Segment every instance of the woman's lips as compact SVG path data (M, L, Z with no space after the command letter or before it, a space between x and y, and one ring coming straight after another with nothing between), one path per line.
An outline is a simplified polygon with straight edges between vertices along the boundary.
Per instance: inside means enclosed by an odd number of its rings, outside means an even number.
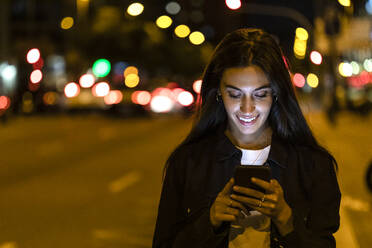
M249 117L237 116L238 121L244 126L249 126L253 125L257 122L259 115L255 115L257 116Z

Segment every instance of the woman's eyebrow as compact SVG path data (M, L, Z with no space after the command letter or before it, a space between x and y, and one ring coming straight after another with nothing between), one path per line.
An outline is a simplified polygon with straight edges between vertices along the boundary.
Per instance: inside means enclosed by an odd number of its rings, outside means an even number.
M226 88L231 88L236 90L241 91L241 89L232 85L225 85Z
M263 89L267 88L271 88L269 84L265 85L264 85L258 88L254 89L254 91L262 90ZM226 88L231 88L239 91L243 91L241 89L232 85L227 85L229 84L225 85Z
M271 89L270 85L268 84L266 85L264 85L260 87L255 89L254 91L258 91L259 90L268 88Z

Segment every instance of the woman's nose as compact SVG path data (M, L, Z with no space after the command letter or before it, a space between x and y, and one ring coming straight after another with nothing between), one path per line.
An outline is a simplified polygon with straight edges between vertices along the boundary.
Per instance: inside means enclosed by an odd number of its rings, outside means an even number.
M241 104L240 109L242 113L250 113L254 112L255 108L255 104L254 100L249 97L243 97Z

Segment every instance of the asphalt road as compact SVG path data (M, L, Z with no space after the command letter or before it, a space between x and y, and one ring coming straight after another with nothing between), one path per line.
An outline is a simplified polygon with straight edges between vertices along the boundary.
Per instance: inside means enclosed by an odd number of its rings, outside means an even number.
M20 117L9 121L6 125L0 125L0 248L53 248L140 247L150 247L152 238L161 184L162 167L171 150L184 138L192 122L180 117L119 119L85 115L75 116ZM321 142L333 152L339 162L339 178L343 194L342 213L342 227L336 235L339 247L369 247L372 243L370 222L371 218L371 197L366 188L363 181L367 163L372 158L371 147L371 131L372 117L362 120L352 115L342 115L339 120L339 125L335 127L328 125L321 114L311 114L309 120Z

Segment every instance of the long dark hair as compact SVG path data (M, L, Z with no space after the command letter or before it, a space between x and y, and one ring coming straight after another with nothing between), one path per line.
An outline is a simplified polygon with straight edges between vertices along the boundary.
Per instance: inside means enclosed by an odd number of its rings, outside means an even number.
M201 103L197 110L194 124L190 132L186 138L172 154L168 160L174 155L178 148L196 142L207 135L214 133L219 126L227 121L227 115L222 101L216 101L216 97L220 84L220 80L224 71L228 68L239 67L245 67L253 65L260 67L265 73L268 76L273 93L274 99L268 119L269 124L275 134L281 139L292 144L306 146L329 154L336 165L334 158L322 147L317 142L303 115L295 95L288 68L281 50L275 39L271 35L260 29L244 28L246 29L239 29L226 35L216 48L209 63L206 67L202 79L202 84L200 98Z

